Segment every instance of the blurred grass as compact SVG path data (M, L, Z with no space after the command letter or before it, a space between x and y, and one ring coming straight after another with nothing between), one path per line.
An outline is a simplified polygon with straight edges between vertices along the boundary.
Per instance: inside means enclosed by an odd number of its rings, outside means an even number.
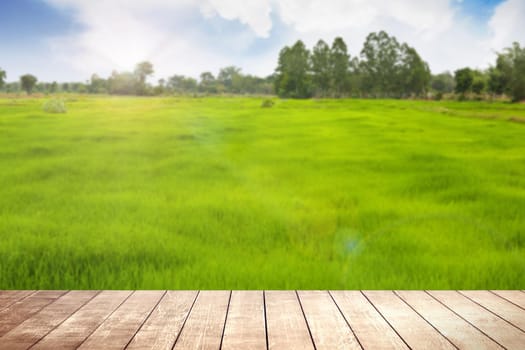
M521 289L525 288L525 126L510 119L525 117L525 105L479 102L435 102L376 100L324 100L296 101L276 100L273 108L261 108L261 98L120 98L79 96L67 99L68 114L57 115L42 112L43 99L0 99L0 289L19 288L77 289L81 288L260 289L298 288L303 289Z

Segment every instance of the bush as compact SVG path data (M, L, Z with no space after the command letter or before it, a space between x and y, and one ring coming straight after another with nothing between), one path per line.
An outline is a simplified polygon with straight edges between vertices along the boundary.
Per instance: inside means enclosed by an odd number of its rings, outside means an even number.
M442 92L438 92L434 95L434 99L437 101L439 101L443 99L443 94Z
M459 101L467 101L468 99L468 97L463 93L459 94L458 94L456 98L458 102Z
M264 108L269 108L273 107L275 103L273 103L275 102L269 99L266 99L262 101L261 107Z
M66 113L67 111L66 106L64 101L60 99L53 99L46 101L43 106L43 110L48 113Z

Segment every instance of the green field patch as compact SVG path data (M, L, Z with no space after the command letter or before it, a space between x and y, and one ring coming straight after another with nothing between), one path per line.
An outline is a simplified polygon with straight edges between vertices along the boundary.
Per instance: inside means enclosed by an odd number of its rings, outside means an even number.
M127 289L285 289L477 289L522 289L525 284L525 156L524 125L507 121L512 117L525 118L525 105L482 102L383 100L276 100L273 108L261 108L261 98L176 97L152 98L78 96L67 102L67 115L45 115L41 110L43 99L24 99L23 105L9 106L9 98L0 101L0 289ZM496 118L463 117L488 115Z

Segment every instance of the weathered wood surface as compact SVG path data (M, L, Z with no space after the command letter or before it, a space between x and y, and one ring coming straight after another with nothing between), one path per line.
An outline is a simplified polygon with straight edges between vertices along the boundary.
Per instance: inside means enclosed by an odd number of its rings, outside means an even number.
M91 291L0 291L0 350L43 349L253 349L498 349L525 349L525 292L520 291Z

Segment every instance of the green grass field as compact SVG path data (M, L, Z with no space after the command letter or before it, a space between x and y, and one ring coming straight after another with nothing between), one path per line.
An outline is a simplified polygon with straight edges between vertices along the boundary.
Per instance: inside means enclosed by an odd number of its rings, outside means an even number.
M0 289L23 288L69 288L271 289L290 288L313 289L396 289L525 288L525 123L525 105L479 102L426 102L379 100L276 101L274 108L261 108L260 98L76 98L67 102L68 114L49 114L42 111L43 99L0 100Z

